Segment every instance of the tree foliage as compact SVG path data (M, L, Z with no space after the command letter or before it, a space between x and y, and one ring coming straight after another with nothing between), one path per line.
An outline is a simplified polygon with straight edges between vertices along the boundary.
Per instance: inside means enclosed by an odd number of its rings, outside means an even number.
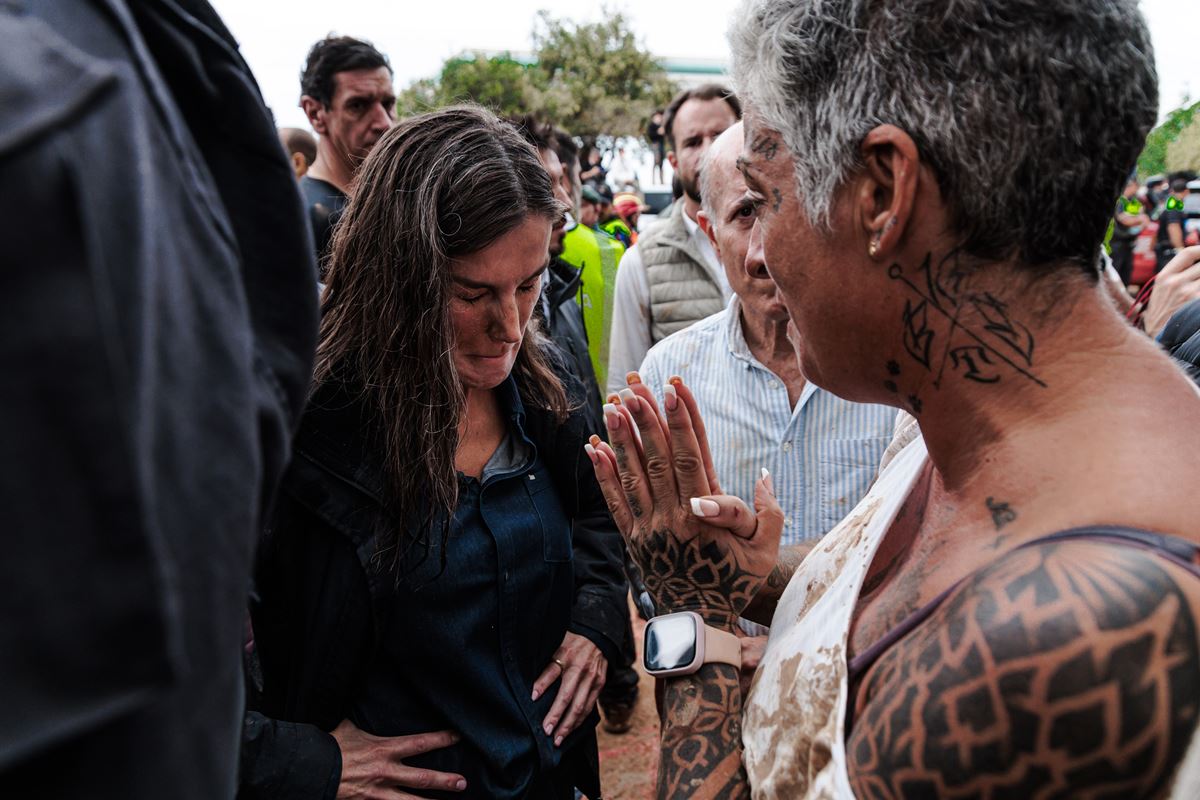
M469 101L488 107L501 114L514 114L540 103L540 90L536 84L536 76L530 68L507 53L489 57L479 53L456 56L446 61L438 77L418 80L403 91L397 99L398 111L402 114L413 113L447 105Z
M1188 127L1182 129L1177 139L1169 144L1167 148L1166 167L1168 171L1174 172L1183 171L1200 172L1200 113L1198 113Z
M1138 174L1143 179L1150 176L1188 168L1186 164L1176 163L1180 159L1187 156L1188 150L1175 147L1186 131L1192 131L1183 141L1188 144L1199 133L1193 129L1200 127L1200 102L1184 105L1170 112L1162 123L1151 131L1147 138L1145 147L1138 160Z
M658 108L666 105L676 89L652 55L639 44L623 13L604 10L602 22L578 23L538 12L532 33L534 57L528 65L507 54L489 57L478 53L461 55L447 61L437 77L418 80L404 90L398 99L398 113L408 114L462 101L478 102L503 115L532 113L562 125L588 142L602 136L620 137L640 135L645 120Z
M545 83L545 114L567 125L574 134L590 139L603 135L617 137L639 135L646 119L658 108L666 105L676 90L652 55L640 47L623 14L606 10L601 22L581 24L553 18L547 11L539 12L533 36L539 70Z

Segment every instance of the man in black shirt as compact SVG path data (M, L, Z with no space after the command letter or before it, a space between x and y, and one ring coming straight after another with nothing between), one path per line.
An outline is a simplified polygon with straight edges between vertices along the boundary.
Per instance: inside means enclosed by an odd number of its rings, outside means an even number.
M1186 179L1178 178L1171 182L1171 191L1166 200L1165 206L1158 219L1159 226L1156 243L1157 264L1156 273L1161 270L1175 255L1178 250L1184 248L1186 214L1183 209L1184 199L1189 193Z
M319 139L316 159L300 182L310 215L322 276L332 227L346 202L349 185L358 166L394 121L395 96L392 84L392 71L387 58L369 43L349 37L330 36L314 44L309 52L301 78L301 106Z

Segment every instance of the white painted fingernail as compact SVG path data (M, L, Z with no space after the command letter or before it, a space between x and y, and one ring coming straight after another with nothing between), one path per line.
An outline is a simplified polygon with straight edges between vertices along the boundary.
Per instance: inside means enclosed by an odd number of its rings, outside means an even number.
M618 411L616 406L612 404L605 404L602 409L607 427L611 431L615 431L620 427L621 415Z
M678 402L677 392L674 385L669 383L664 386L664 404L668 410L674 410Z
M628 388L619 390L618 394L622 401L627 404L634 400L637 396L633 390Z
M561 746L561 745L563 741L563 737L562 736L558 736L555 740L555 746L557 747Z
M596 458L596 452L594 447L589 443L584 445L585 452L591 461L595 462Z
M715 501L699 498L691 498L690 502L692 512L695 516L703 518L715 516L720 513L720 507Z
M763 467L761 470L761 475L763 480L769 480L771 476L767 468Z

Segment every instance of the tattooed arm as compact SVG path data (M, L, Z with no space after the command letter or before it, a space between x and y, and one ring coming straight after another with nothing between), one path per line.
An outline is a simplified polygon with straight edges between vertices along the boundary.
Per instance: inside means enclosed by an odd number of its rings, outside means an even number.
M739 670L730 664L707 664L697 674L663 679L661 744L657 798L749 797L749 788L741 760L741 728L742 697ZM658 567L646 574L647 587L661 613L688 610L698 611L710 627L734 632L736 620L751 595L756 576L740 567L738 557L715 542L681 541L684 530L656 529L646 536L630 539L631 554L638 563Z
M658 773L657 798L740 798L751 796L741 758L741 721L742 699L738 670L730 664L707 664L695 675L665 679L661 741L661 755Z
M933 616L886 653L868 674L859 693L855 725L848 742L852 786L859 798L928 797L1156 797L1164 794L1195 730L1200 709L1200 662L1194 615L1200 581L1169 562L1130 547L1077 542L1043 545L1009 554L954 594Z
M777 559L783 516L766 474L756 485L755 513L737 498L709 493L716 484L710 457L697 434L702 425L689 391L680 380L665 393L666 424L661 419L649 391L641 384L619 405L604 408L611 444L594 441L587 448L610 510L627 541L630 555L639 567L659 612L694 611L711 627L733 631L737 619L764 584ZM658 798L748 798L749 786L742 766L740 721L742 702L738 670L730 665L708 664L693 675L665 679Z
M763 625L770 625L773 616L779 600L799 565L813 548L813 542L781 547L777 563L768 575L765 583L742 613L743 617Z

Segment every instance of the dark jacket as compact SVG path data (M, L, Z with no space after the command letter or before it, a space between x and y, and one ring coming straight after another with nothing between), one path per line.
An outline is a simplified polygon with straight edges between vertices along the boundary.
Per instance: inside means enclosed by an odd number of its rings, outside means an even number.
M1159 338L1160 345L1181 364L1196 383L1200 384L1200 300L1194 300L1175 313L1161 332Z
M337 746L326 733L346 717L380 641L394 598L394 579L371 564L375 544L370 533L382 517L378 499L382 479L375 450L366 442L370 416L346 388L330 384L316 394L304 416L296 442L296 456L286 474L275 517L264 541L256 580L260 601L253 608L255 632L263 669L264 687L261 715L248 720L247 754L243 764L242 797L333 798L341 771ZM623 634L624 587L619 539L582 446L590 432L582 414L576 413L560 428L547 412L527 406L524 431L546 461L558 495L573 522L572 539L575 589L569 629L591 639L610 659L615 657ZM582 390L571 380L576 398Z
M555 344L568 361L567 366L584 387L591 431L606 438L606 431L602 423L601 395L589 351L587 333L581 307L576 299L581 283L581 270L559 258L553 257L549 265L545 302L550 314L546 320L548 331Z
M20 0L0 5L0 194L5 287L0 296L0 412L7 428L0 445L0 522L5 544L0 566L0 796L221 799L236 792L237 735L243 714L240 651L253 552L307 391L316 332L315 266L299 194L271 118L232 39L208 4L194 0Z

